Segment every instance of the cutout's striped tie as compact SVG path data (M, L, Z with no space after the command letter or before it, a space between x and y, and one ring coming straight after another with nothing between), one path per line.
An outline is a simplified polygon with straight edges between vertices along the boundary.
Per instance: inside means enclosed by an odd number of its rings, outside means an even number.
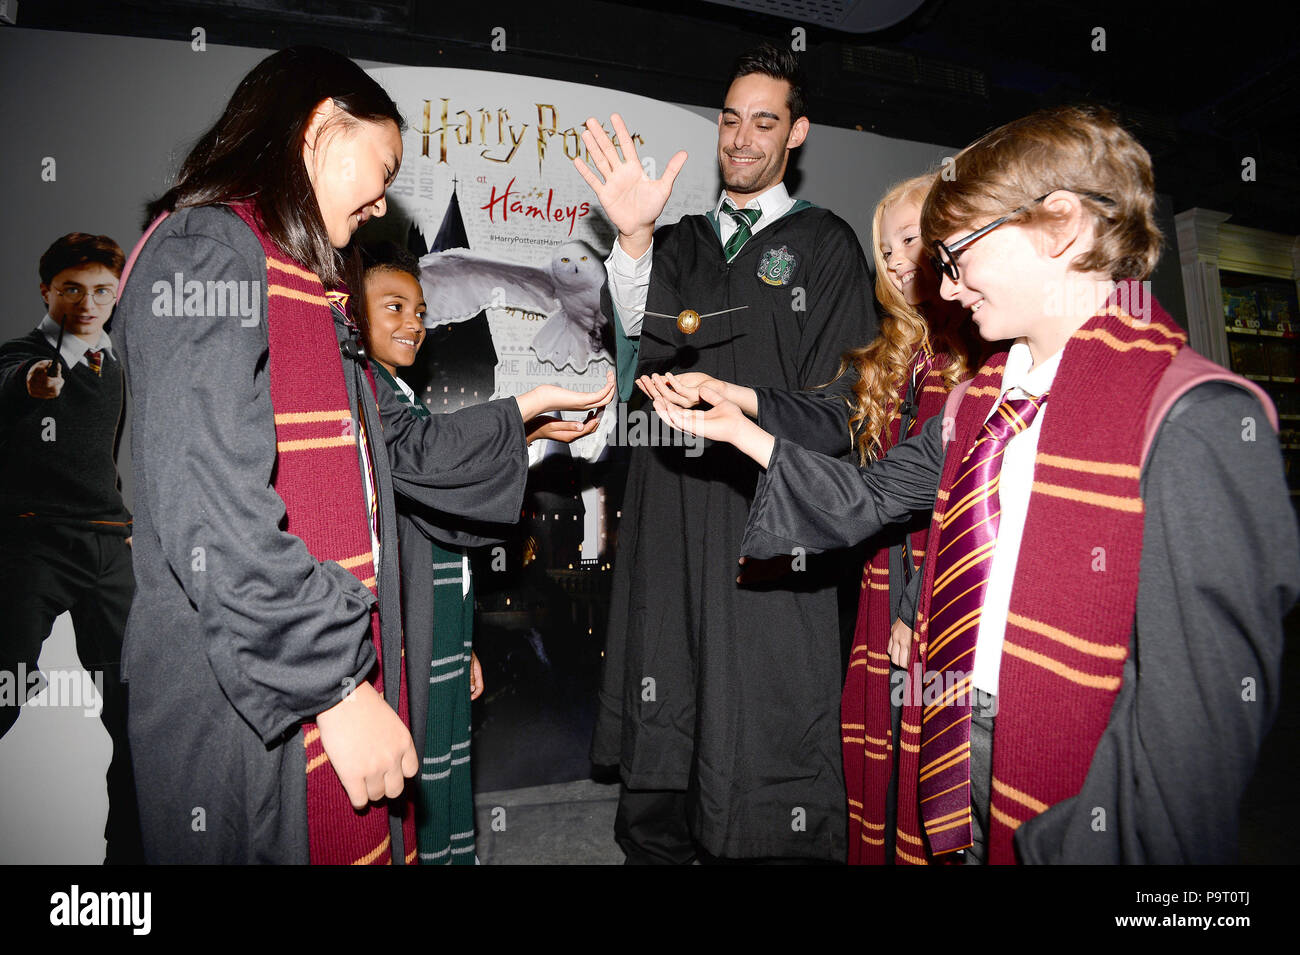
M91 371L97 376L102 376L102 362L103 350L87 349L85 353L86 358Z
M998 491L1003 454L1010 439L1027 429L1048 395L1039 397L1004 400L984 425L972 449L963 459L943 517L932 595L923 699L931 702L923 707L919 786L921 810L932 853L938 855L972 846L970 787L970 730L973 667L979 624L998 533L1000 510Z
M729 204L724 204L723 211L735 221L736 228L724 246L724 255L727 262L731 262L751 236L753 226L761 216L761 209L755 208L737 209Z

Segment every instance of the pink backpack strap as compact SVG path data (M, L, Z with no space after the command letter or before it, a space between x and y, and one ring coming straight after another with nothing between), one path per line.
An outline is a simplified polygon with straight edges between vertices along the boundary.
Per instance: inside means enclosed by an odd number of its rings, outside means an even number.
M1144 466L1156 434L1171 408L1185 394L1196 386L1211 381L1222 381L1245 389L1257 397L1275 431L1280 428L1276 409L1269 395L1257 384L1231 372L1196 352L1189 346L1184 346L1175 356L1160 379L1148 408L1141 459Z
M119 294L125 288L127 280L141 251L155 230L170 213L164 212L151 223L133 248L124 266L119 282Z
M954 428L948 423L954 421L960 404L964 396L974 379L970 378L958 383L947 396L941 417L942 445L944 451L953 436Z

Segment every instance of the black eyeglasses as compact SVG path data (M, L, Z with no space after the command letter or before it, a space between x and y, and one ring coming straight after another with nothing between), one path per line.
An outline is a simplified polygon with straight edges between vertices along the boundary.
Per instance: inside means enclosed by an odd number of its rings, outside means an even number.
M934 254L929 258L938 276L946 275L954 282L959 280L960 274L956 260L962 249L999 226L1009 221L1045 199L1057 190L1053 190L966 236L957 240L950 246L937 239L933 242ZM1114 205L1113 200L1103 195L1085 192L1080 194L1108 205Z

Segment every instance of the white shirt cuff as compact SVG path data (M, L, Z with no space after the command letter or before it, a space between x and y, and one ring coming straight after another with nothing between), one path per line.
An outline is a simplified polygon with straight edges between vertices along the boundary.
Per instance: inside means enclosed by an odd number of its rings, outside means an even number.
M638 337L643 323L653 257L653 242L641 256L634 259L624 250L616 239L605 263L610 286L611 297L625 334L630 338Z

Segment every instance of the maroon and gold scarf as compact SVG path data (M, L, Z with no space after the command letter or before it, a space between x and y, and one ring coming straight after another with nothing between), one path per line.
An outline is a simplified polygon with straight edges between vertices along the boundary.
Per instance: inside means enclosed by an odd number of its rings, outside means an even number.
M849 817L848 864L884 864L886 798L894 748L891 722L888 643L893 622L889 578L889 547L882 547L868 558L864 567L854 640L841 703L842 751ZM895 416L888 429L880 454L916 433L925 421L942 411L948 392L942 373L948 362L947 354L939 354L930 362L927 372L917 381L917 408L907 435L899 438L901 419ZM910 534L910 549L914 572L922 565L928 533L927 527ZM905 381L897 399L900 406L906 401L910 383ZM920 350L913 359L913 367L927 359Z
M277 460L273 484L286 505L287 532L300 537L317 560L335 560L377 595L376 557L372 550L365 484L358 453L358 439L365 440L364 425L359 436L351 414L344 372L328 295L318 276L285 256L262 228L250 204L230 206L255 232L266 254L270 388L277 442ZM309 846L311 864L390 864L393 858L386 801L374 802L360 812L354 810L322 747L315 722L303 724L302 742L306 749ZM375 688L382 696L384 683L381 630L377 606L371 609L371 636L379 662L370 677ZM403 833L408 864L417 859L414 819L408 799L403 814ZM409 726L404 672L395 676L401 681L398 715ZM367 369L367 379L373 394L375 384Z

